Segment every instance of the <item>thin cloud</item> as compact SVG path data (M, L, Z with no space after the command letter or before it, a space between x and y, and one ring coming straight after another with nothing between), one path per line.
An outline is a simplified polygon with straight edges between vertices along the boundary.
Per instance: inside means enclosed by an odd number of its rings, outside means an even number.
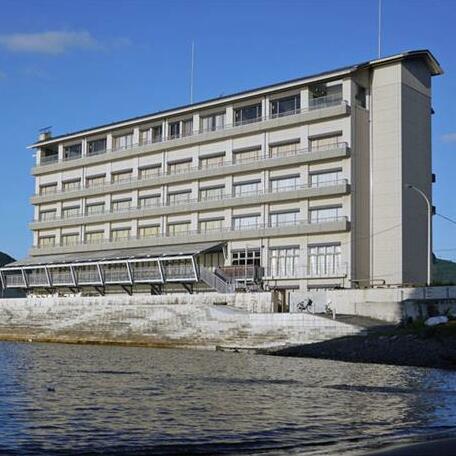
M452 132L452 133L443 134L441 138L443 142L450 143L456 142L456 132Z
M87 31L74 32L62 31L49 31L40 33L21 33L6 35L0 35L0 45L12 52L19 52L45 54L57 55L62 54L72 49L95 50L102 50L111 47L110 45L104 45L96 39ZM117 38L113 41L114 45L120 41L122 44L130 43L128 39L122 38Z

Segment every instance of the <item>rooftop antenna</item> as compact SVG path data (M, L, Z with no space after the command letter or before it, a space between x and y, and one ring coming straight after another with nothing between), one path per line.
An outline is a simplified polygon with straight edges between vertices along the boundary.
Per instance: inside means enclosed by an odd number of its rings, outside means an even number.
M191 69L190 88L190 104L193 104L193 98L194 74L194 47L195 49L194 41L192 41L191 54Z
M382 9L382 0L378 0L378 57L380 60L381 56L381 29Z

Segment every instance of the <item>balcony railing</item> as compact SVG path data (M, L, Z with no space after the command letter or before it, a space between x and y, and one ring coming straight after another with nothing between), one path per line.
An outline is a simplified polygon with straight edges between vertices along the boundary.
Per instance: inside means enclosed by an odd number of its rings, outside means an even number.
M314 279L321 278L342 277L346 277L348 273L348 263L339 263L333 256L329 262L326 258L324 264L318 264L314 266L288 266L288 268L276 266L276 267L269 266L265 272L265 278L271 280L277 279L310 278Z
M247 197L298 191L308 189L314 189L327 188L333 186L348 185L347 179L340 179L338 180L305 184L299 184L288 186L273 188L250 191L239 192L234 188L231 193L222 193L215 195L204 197L200 196L197 198L188 198L178 201L174 201L167 199L144 204L140 205L123 207L115 210L99 210L95 213L84 213L80 212L76 214L67 214L57 217L57 215L44 219L40 217L31 222L41 222L61 220L65 220L101 216L101 215L116 214L134 212L163 207L181 206L184 204L189 204L219 201L225 201Z
M157 240L161 239L174 238L178 244L179 239L206 234L220 233L221 235L227 232L251 231L286 228L292 226L306 226L345 222L348 220L346 216L340 217L331 217L323 219L319 219L318 224L307 219L300 219L283 222L252 223L238 226L234 224L231 226L224 226L211 229L183 230L182 232L174 234L167 232L160 232L159 234L147 236L139 236L131 235L116 239L104 239L93 241L86 240L78 243L77 246L94 244L101 245L115 245L121 242L125 242L149 239ZM56 242L52 245L42 246L38 245L33 247L39 249L49 247L66 247L61 243Z
M47 164L57 163L59 160L58 154L54 154L56 155L50 155L41 157L40 161L40 165L49 165Z
M159 142L156 137L148 141L143 141L140 143L136 143L118 148L107 149L96 153L87 154L87 156L97 155L107 153L111 153L128 150L153 144L174 141L184 138L192 137L213 132L233 129L243 127L251 124L275 119L279 117L298 115L307 112L314 111L317 109L325 109L340 105L349 104L339 96L329 96L309 100L309 107L272 115L259 117L240 122L236 122L229 124L225 124L219 128L202 129L190 132L183 132L177 135L170 135ZM48 164L40 160L39 166ZM79 156L65 159L64 161L74 158L83 158Z

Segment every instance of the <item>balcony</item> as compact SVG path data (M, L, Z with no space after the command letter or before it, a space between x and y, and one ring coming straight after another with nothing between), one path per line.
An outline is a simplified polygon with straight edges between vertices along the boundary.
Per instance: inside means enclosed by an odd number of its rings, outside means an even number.
M285 126L289 124L311 121L324 117L331 117L349 114L349 106L347 102L339 97L321 97L311 102L309 107L272 115L260 117L246 121L227 124L214 128L204 129L166 137L162 141L152 140L132 144L126 147L107 149L94 154L82 156L82 160L90 158L92 163L97 163L123 157L126 155L131 156L130 152L143 153L147 150L153 151L165 148L169 149L204 141L210 141L230 135L244 134L252 130L252 132L265 128ZM40 163L32 170L32 174L39 174L55 170L48 164ZM60 167L55 169L63 169L62 164L58 163ZM82 166L83 162L77 165Z
M299 235L307 235L348 231L349 225L347 217L333 217L326 219L321 219L317 223L313 223L307 219L300 219L286 223L275 224L270 222L239 226L228 226L211 230L186 230L175 235L168 233L160 232L159 234L146 237L130 236L119 239L104 239L93 242L81 242L73 246L68 247L58 243L54 246L35 246L30 250L30 255L40 255L58 253L93 251L138 247L184 244L202 242L218 242L243 239L256 239L262 237L275 237Z
M222 193L209 197L188 198L182 201L170 202L170 199L157 201L151 204L132 206L116 210L99 210L95 213L78 213L71 216L67 215L58 217L33 220L30 225L31 229L58 227L77 223L87 222L95 223L110 220L128 219L139 216L143 217L169 213L180 213L192 211L222 208L226 206L239 206L251 204L259 204L272 201L281 201L314 197L328 196L336 194L346 194L349 190L347 178L335 181L321 182L317 184L300 184L274 189L259 190L237 194L234 190L230 193Z
M279 166L293 165L303 161L315 161L348 156L349 149L346 141L315 148L302 148L288 151L277 154L270 153L259 155L253 160L240 161L235 159L229 160L221 160L213 166L190 166L184 170L176 171L164 170L156 173L152 176L146 178L132 177L124 178L116 182L110 182L84 183L79 190L71 189L56 189L52 192L35 195L31 199L32 204L75 198L79 196L99 195L115 191L125 191L170 183L182 182L202 178L215 177L238 172L254 171L258 169L258 161L262 164L262 169L269 169Z
M299 266L291 267L287 270L280 270L278 267L274 268L270 266L266 269L264 280L272 280L303 279L316 279L339 278L344 278L348 276L348 263L345 262L340 264L336 262L328 266L326 262L322 265L318 265L317 267L305 266Z

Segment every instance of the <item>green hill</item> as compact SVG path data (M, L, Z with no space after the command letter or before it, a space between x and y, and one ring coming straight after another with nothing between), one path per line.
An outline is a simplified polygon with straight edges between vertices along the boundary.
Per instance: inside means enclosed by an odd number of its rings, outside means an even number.
M7 254L2 252L0 252L0 267L12 262L15 261L14 258L13 258Z
M433 266L433 284L448 285L452 284L456 285L456 262L441 259L434 257Z

